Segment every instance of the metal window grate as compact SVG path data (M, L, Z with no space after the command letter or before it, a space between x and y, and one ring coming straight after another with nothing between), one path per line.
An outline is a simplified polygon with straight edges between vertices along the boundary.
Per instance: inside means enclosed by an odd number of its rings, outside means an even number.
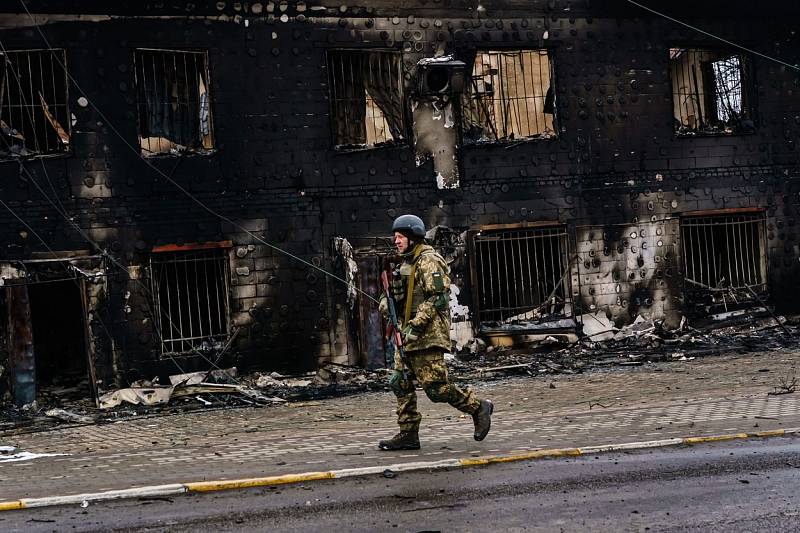
M205 151L213 149L214 145L210 99L210 87L206 52L139 49L134 54L139 129L140 149L144 155L186 151Z
M670 69L673 99L673 108L676 134L729 134L752 130L754 126L750 106L751 97L749 60L746 55L724 51L694 49L672 48L670 52Z
M219 349L230 335L228 295L229 274L227 256L225 250L202 250L204 251L155 253L151 258L152 288L157 310L156 326L159 330L164 354L174 354Z
M550 60L547 50L518 50L514 51L477 51L471 75L465 88L463 104L464 140L470 142L491 142L541 136L555 136L554 121L554 92L552 86L552 73Z
M766 277L766 262L764 252L764 230L765 222L763 214L740 214L742 215L696 217L684 218L681 223L686 281L691 285L705 289L742 288L748 286L764 286Z
M564 227L526 228L480 233L475 236L473 264L477 275L478 307L477 317L479 322L499 322L521 320L531 321L546 315L563 314L568 295L565 272L568 265L567 233Z
M333 50L328 52L327 63L329 74L333 144L339 149L355 149L375 146L402 140L405 135L405 115L401 66L401 55L398 51Z
M0 72L0 133L2 140L0 147L0 158L24 157L68 152L70 140L70 118L68 106L68 85L65 64L65 53L63 49L46 50L7 51L0 54L2 65Z

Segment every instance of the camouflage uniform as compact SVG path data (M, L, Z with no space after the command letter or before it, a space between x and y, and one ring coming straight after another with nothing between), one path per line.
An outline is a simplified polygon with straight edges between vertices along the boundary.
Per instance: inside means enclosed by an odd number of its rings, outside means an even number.
M403 282L402 298L397 298L396 305L399 320L404 321L408 283L412 268L416 264L411 305L408 322L400 324L404 330L409 326L413 327L418 337L405 343L406 364L400 359L399 350L395 354L394 370L409 370L392 389L398 400L398 423L402 431L417 431L422 418L417 409L417 399L414 383L415 378L432 402L446 402L462 412L474 415L480 407L480 402L468 387L463 390L449 382L444 352L451 348L450 333L449 290L450 285L449 268L443 258L430 246L422 244L416 247L412 252L405 254L399 272Z

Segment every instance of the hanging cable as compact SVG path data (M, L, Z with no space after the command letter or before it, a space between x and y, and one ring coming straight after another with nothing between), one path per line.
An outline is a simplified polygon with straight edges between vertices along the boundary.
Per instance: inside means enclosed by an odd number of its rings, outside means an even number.
M104 122L115 135L149 167L205 211L217 218L230 224L237 229L247 234L261 244L296 261L320 272L330 278L338 281L353 289L372 302L378 304L378 300L371 295L344 279L294 254L267 241L226 216L213 209L161 170L148 161L119 131L114 125L86 94L58 57L54 58L63 68L67 77L80 93L86 99ZM35 21L24 0L20 0L20 3L49 50L53 49L40 27Z
M776 58L738 44L685 22L681 21L633 0L625 0L629 3L654 14L663 18L671 21L698 32L702 34L720 41L724 43L752 54L777 63L792 69L796 71L800 71L800 66L791 64Z

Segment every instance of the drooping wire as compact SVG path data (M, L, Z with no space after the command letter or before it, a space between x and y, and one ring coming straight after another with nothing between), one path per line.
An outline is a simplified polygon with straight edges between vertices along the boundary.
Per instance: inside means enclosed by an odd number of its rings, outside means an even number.
M800 66L791 64L774 57L768 55L746 47L709 32L685 22L665 14L633 0L625 0L629 3L656 15L676 23L719 41L752 54L777 63L800 72Z
M86 99L104 122L115 135L149 167L209 214L229 224L248 235L263 245L275 251L285 255L308 267L316 270L328 277L338 281L353 289L369 300L376 304L380 302L371 295L344 279L294 254L267 241L231 219L211 208L169 176L142 156L141 151L136 149L119 131L92 100L88 96L71 74L67 71L66 66L58 57L54 56L55 60L61 65L70 81ZM49 50L53 49L40 27L35 20L24 0L19 1L39 34Z
M131 278L127 269L123 264L104 249L85 232L71 219L60 201L61 209L51 200L49 196L42 188L24 164L20 163L20 167L43 196L68 223L90 244L104 257L108 259L110 263L118 268L127 275L130 280L140 287L149 311L153 317L157 316L156 311L151 304L153 295L149 288L138 279ZM208 363L214 368L223 372L237 384L241 385L241 382L212 360L207 357L195 346L190 343L190 352L197 355ZM173 320L171 314L166 310L160 307L158 316L164 315L172 330L180 331ZM28 102L21 88L21 78L12 65L11 69L17 81L23 100ZM165 353L182 374L186 373L171 353ZM157 326L154 330L161 344L165 344L165 340L160 330ZM43 171L57 198L52 182L42 161ZM113 342L113 338L103 322L97 317L106 333ZM30 110L26 107L29 118L34 121ZM5 53L5 49L0 40L0 47ZM59 62L67 75L65 66ZM73 80L79 90L84 93L74 80ZM173 171L177 168L180 158L173 169ZM169 175L165 175L166 179L171 179ZM48 42L48 50L52 49ZM42 242L47 248L47 243Z

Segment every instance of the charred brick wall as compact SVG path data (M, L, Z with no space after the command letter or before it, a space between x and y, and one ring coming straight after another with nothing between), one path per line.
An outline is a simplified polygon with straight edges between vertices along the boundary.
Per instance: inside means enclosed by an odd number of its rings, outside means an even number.
M679 217L691 211L756 206L766 210L769 279L776 304L794 305L799 265L797 223L800 195L798 74L762 58L754 61L757 96L757 127L751 135L675 138L667 51L672 46L706 46L709 39L659 19L622 9L556 0L548 2L489 2L481 12L466 3L378 3L368 7L295 2L167 4L150 6L83 6L90 18L76 19L75 8L55 1L30 7L52 46L66 49L68 70L92 105L78 104L81 92L72 85L68 102L74 117L69 156L0 163L1 196L55 250L93 249L38 190L53 191L75 224L112 257L107 260L107 291L96 297L97 317L111 334L97 333L97 366L104 383L150 377L153 368L174 373L175 362L160 355L149 295L149 258L153 246L229 240L231 322L238 332L231 355L270 368L311 368L321 361L342 357L352 325L343 318L345 287L256 240L238 226L324 269L336 266L331 241L341 235L355 242L386 235L395 215L417 212L429 226L440 225L463 231L489 224L557 221L568 226L573 261L570 286L578 310L606 312L619 325L644 314L676 323L684 310ZM553 60L558 138L463 148L461 186L454 190L438 190L429 164L417 168L411 146L394 146L340 153L332 147L326 50L337 48L391 48L401 50L410 86L418 59L475 48L549 48ZM144 164L138 155L133 51L137 48L208 50L216 147L212 154L160 156ZM800 51L793 12L779 20L755 17L703 20L705 28L792 63ZM23 259L45 248L10 213L2 212L2 259ZM3 47L17 49L45 48L27 15L6 14ZM470 306L468 260L454 271L460 302ZM226 223L181 193L160 174L166 174L213 210L237 224ZM183 370L206 364L198 355L178 359Z

